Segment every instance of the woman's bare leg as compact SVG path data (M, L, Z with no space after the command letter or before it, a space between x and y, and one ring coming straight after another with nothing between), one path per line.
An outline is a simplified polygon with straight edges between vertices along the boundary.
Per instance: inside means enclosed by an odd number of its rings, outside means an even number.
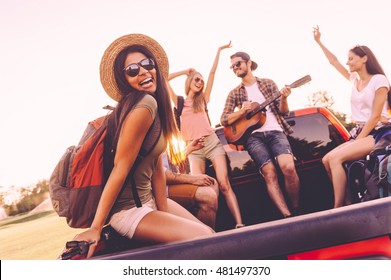
M234 218L237 225L241 225L243 224L239 206L236 196L231 187L228 175L226 159L225 154L220 156L216 156L212 161L216 174L217 180L219 184L220 189L222 193L225 197L228 207Z
M352 141L346 142L338 146L329 152L322 158L322 162L331 181L332 179L332 178L330 166L330 159L334 157L334 155L338 153L340 149L341 149L347 145L348 145L353 142Z
M140 222L135 231L134 238L136 240L145 242L162 243L178 241L191 239L203 236L211 235L214 231L212 229L198 221L194 221L193 219L189 219L166 212L160 211L152 211L145 216ZM170 209L176 212L172 207Z
M334 204L334 208L336 208L344 205L345 195L346 194L347 176L342 164L347 161L357 160L363 157L369 153L373 149L374 145L374 141L373 137L370 136L350 142L340 148L335 152L331 153L328 160L331 174L331 178L333 185L335 201Z

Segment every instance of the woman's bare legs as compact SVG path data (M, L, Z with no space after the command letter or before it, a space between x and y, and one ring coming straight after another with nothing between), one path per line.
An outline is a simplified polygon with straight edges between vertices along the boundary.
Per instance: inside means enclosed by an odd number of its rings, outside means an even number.
M177 216L188 219L193 221L204 225L204 224L185 208L176 202L168 198L167 201L168 208L168 212Z
M226 165L226 160L225 155L221 155L214 158L212 161L216 174L217 180L219 184L219 188L225 197L228 207L234 218L236 225L243 225L243 224L239 207L236 196L231 187L229 180L228 173ZM190 163L191 174L195 175L200 174L205 174L205 162L198 160L191 160Z
M220 189L225 198L228 207L234 218L236 225L243 225L243 223L238 202L236 196L231 187L228 175L226 159L225 155L221 155L215 157L212 161L216 174L217 180L219 184Z
M158 211L153 211L149 213L142 219L137 227L134 235L134 239L140 241L158 243L162 243L185 240L208 235L215 233L211 228L202 223L184 208L172 200L168 199L168 212Z
M326 154L322 160L323 163L329 175L333 185L334 193L334 208L336 208L344 205L347 181L347 176L342 164L347 161L352 161L357 160L361 158L370 153L374 146L374 139L371 135L354 141L345 143Z
M339 149L340 149L352 143L352 141L348 141L350 142L346 142L338 146L329 152L322 158L322 162L331 181L332 180L331 169L330 171L330 166L329 162L331 157L333 157L334 154L338 153Z

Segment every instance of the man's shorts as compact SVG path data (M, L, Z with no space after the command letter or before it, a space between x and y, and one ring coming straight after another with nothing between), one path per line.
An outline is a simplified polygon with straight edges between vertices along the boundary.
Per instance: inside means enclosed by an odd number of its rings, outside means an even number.
M158 210L154 199L151 200L144 204L140 207L134 207L130 209L120 211L112 215L110 221L110 225L120 234L132 240L132 238L138 225L143 218L149 213L153 211Z
M273 131L260 132L256 132L252 134L247 141L246 148L249 153L251 157L255 162L258 168L260 169L266 164L271 161L276 159L279 155L286 154L292 154L290 145L288 140L286 136L282 131L272 130Z
M218 137L215 133L205 137L204 143L204 147L191 153L188 157L190 161L195 160L204 161L205 163L206 159L212 160L217 156L224 155L226 154L222 144L221 143Z
M195 209L196 205L196 194L197 190L199 187L195 185L189 184L176 184L174 185L168 185L168 194L169 198L180 204L180 205L189 210Z

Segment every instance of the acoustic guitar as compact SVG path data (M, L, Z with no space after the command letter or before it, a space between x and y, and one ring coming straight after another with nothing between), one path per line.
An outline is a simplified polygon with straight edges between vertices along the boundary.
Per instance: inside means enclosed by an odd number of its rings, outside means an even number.
M281 92L279 92L268 98L261 104L254 102L251 105L251 110L244 116L236 121L232 124L228 126L224 127L224 133L226 138L229 143L237 145L244 145L247 139L251 134L253 130L259 128L265 123L266 119L266 107L281 96ZM296 88L301 86L311 81L311 75L307 75L286 86L290 88Z

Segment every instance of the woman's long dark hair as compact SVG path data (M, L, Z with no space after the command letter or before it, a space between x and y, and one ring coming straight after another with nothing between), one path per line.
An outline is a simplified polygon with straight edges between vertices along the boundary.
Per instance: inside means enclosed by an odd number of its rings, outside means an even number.
M367 72L372 75L379 74L386 76L384 71L377 59L376 57L369 47L362 45L358 45L353 48L349 50L357 55L361 57L367 56L367 60L365 64L366 66ZM391 107L391 88L389 88L387 99L390 109Z
M105 140L105 150L104 154L105 158L105 164L108 160L112 166L114 158L114 153L119 137L122 125L126 117L133 108L147 93L142 91L138 91L130 86L125 76L123 69L126 58L129 53L138 52L142 53L148 57L154 59L156 63L156 78L157 87L156 92L152 96L156 99L158 107L158 114L160 121L163 134L169 144L169 154L174 155L172 141L173 137L178 137L179 133L175 123L168 91L165 79L160 70L156 59L146 46L135 45L125 49L119 53L114 63L114 74L118 87L120 90L122 97L116 107L107 119L107 132ZM111 168L104 168L109 173ZM107 179L109 174L106 174Z

